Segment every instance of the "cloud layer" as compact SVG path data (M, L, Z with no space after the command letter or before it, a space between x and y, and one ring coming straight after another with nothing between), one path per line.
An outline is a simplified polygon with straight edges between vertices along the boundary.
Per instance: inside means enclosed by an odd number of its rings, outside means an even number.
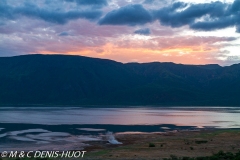
M63 0L69 3L74 2L79 5L78 9L73 9L65 10L57 8L58 9L48 9L27 1L20 5L16 6L10 5L4 0L0 4L0 15L1 19L7 19L12 20L16 19L21 16L40 19L48 22L60 24L66 24L69 20L75 20L81 18L91 20L99 20L98 23L100 25L126 25L130 26L143 25L158 20L162 25L174 27L181 27L187 25L194 30L201 30L208 31L226 28L229 27L237 27L236 31L239 32L240 20L240 0L235 0L232 4L228 4L218 1L213 2L209 3L191 4L193 3L176 2L170 5L157 9L148 9L144 8L143 4L132 4L120 7L111 11L107 13L100 19L103 13L103 12L100 8L108 5L108 0ZM85 8L83 6L99 7L99 9ZM144 3L150 4L154 2L149 0Z
M0 11L1 9L0 15L1 19L15 20L19 17L23 16L31 18L35 18L43 20L48 22L60 24L64 24L68 22L70 20L75 20L81 18L92 20L97 19L102 15L102 12L98 10L73 10L65 11L59 10L61 11L55 10L51 10L44 8L40 8L40 7L36 5L31 3L27 3L27 2L20 6L14 7L9 5L3 1L0 5Z
M67 2L74 2L78 4L79 5L93 6L96 7L100 8L108 5L108 4L107 0L64 0Z
M148 23L152 21L152 17L149 12L145 9L144 9L142 5L136 4L134 5L128 5L121 8L117 10L114 10L106 14L104 18L102 18L99 22L100 25L130 25L128 26L142 25Z
M100 0L37 0L33 1L25 0L0 0L0 56L10 56L24 54L70 54L111 59L123 62L130 62L169 61L179 63L201 64L208 63L218 63L223 65L237 63L237 60L233 61L229 56L240 56L239 49L240 45L240 0L214 0L210 2L206 0L199 2L192 0L185 0L181 1L173 0L170 1L164 0L159 1L155 0Z
M151 23L157 19L163 25L174 27L181 27L187 24L191 28L195 30L201 30L208 31L226 28L235 26L239 28L240 22L240 0L235 0L232 4L228 4L217 1L216 2L197 4L191 4L180 2L176 2L169 6L164 7L157 10L148 10L144 8L141 4L132 5L128 5L112 11L106 14L104 18L102 18L99 22L100 25L130 25L128 26L142 25L147 23ZM147 4L152 3L152 1L146 1ZM239 32L239 29L237 29L237 32Z
M135 34L146 35L150 35L151 33L150 29L148 28L142 28L144 29L139 29L134 32Z

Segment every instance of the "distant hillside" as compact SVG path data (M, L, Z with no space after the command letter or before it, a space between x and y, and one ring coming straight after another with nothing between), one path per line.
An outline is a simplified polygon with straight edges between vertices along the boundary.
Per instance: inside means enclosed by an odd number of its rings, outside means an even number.
M228 67L222 67L218 65L184 65L180 64L155 62L151 63L131 63L125 64L109 60L77 56L55 55L24 55L26 56L6 57L0 58L0 105L95 105L211 105L240 106L240 64L236 64Z

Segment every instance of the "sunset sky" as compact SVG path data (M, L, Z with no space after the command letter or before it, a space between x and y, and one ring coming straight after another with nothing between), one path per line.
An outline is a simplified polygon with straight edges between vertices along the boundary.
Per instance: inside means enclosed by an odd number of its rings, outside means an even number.
M108 59L126 63L129 62L151 62L155 61L164 62L172 62L186 64L204 64L217 63L224 66L236 63L240 63L240 0L184 0L180 1L176 0L31 0L0 0L0 57L30 54L57 54L78 55Z

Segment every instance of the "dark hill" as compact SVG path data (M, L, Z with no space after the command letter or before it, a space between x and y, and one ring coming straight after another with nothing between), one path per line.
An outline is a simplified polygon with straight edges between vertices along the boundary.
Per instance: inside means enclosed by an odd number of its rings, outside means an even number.
M93 105L232 105L240 105L240 65L238 64L227 67L222 67L218 65L186 65L170 63L161 63L157 62L149 63L131 63L125 64L109 60L76 56L54 55L28 55L22 56L0 58L0 104L3 105Z

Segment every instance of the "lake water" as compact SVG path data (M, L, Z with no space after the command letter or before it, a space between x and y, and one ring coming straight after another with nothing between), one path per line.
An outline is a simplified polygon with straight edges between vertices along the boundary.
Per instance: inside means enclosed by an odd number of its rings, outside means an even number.
M143 107L133 108L129 107L123 108L91 108L69 107L43 107L0 107L0 151L7 150L46 150L51 149L60 150L78 150L83 148L88 145L86 141L102 140L107 131L115 132L160 132L172 130L196 129L209 128L240 128L240 108L236 107L160 107L156 108L152 107L145 108Z

